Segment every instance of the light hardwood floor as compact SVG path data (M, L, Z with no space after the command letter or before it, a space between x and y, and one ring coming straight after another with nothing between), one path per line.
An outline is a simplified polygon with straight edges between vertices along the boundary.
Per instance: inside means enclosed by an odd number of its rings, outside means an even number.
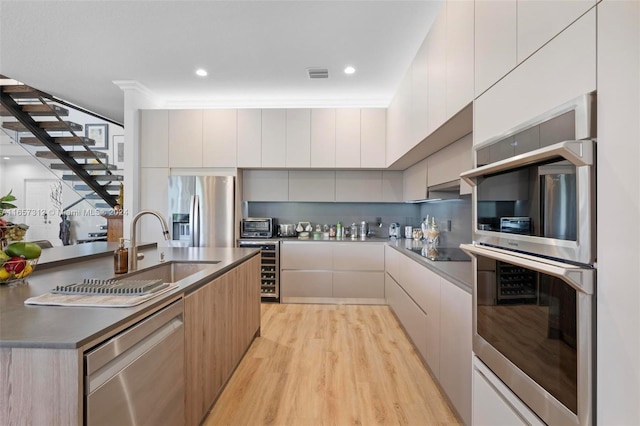
M426 370L388 306L262 304L262 335L254 341L204 423L205 426L224 425L456 425L460 423Z

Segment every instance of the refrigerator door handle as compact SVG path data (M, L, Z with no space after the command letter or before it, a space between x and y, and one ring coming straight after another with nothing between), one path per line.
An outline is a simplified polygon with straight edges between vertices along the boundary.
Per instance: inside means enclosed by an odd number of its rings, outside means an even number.
M190 226L190 241L189 246L193 247L197 247L200 245L199 238L200 232L199 228L200 218L199 219L200 214L199 199L197 195L193 195L191 198L190 203L189 228Z

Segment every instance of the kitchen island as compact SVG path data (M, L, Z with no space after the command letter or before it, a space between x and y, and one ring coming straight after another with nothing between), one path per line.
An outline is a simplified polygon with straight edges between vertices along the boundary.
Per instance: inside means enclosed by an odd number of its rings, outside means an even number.
M140 250L146 257L139 261L138 271L152 269L173 262L191 262L203 264L198 271L177 281L175 288L138 306L123 308L40 306L24 305L26 299L47 293L55 286L80 282L85 278L114 278L112 247L104 247L79 255L72 264L63 258L58 265L51 261L42 270L38 268L22 283L0 286L0 409L0 417L12 424L82 424L85 418L84 395L85 380L84 357L87 352L175 302L184 303L184 382L184 415L186 424L197 424L208 410L260 328L259 250L227 248L148 248ZM217 385L202 393L202 371L212 373L217 379ZM203 359L202 352L212 349L212 359ZM135 277L134 270L117 278ZM216 309L214 315L214 305L224 305L227 309ZM160 252L164 253L165 262L160 262ZM77 248L69 247L76 257Z

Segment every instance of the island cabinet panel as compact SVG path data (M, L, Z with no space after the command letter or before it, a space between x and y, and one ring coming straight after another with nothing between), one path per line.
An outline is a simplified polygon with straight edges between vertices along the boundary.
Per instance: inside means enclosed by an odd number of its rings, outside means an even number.
M254 336L259 333L260 323L260 282L259 278L260 262L258 256L254 257L195 291L185 297L185 399L185 425L198 425L207 413L249 346Z
M169 110L169 167L203 167L203 111L195 109L193 110Z
M21 425L25 424L40 425L58 424L63 425L83 425L83 360L81 351L72 349L2 348L0 350L0 376L3 380L0 384L0 423L4 425Z
M291 168L309 168L311 164L311 109L287 109L286 116L286 167Z
M169 110L141 110L140 138L140 167L169 167Z
M262 157L262 111L259 109L239 109L237 113L237 163L238 167L261 167Z
M320 167L333 168L337 165L335 164L336 152L336 110L329 108L327 109L313 109L311 112L311 167L315 168Z
M202 155L203 167L236 167L237 163L237 109L209 109L203 111L203 140Z
M262 109L262 147L261 151L262 159L261 163L262 167L286 167L286 109Z

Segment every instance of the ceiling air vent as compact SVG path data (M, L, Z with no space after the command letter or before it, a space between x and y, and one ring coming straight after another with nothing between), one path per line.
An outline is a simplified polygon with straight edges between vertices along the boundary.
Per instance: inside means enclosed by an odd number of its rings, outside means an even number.
M327 78L329 77L328 73L328 69L318 68L309 68L307 69L310 80L311 79L320 79Z

